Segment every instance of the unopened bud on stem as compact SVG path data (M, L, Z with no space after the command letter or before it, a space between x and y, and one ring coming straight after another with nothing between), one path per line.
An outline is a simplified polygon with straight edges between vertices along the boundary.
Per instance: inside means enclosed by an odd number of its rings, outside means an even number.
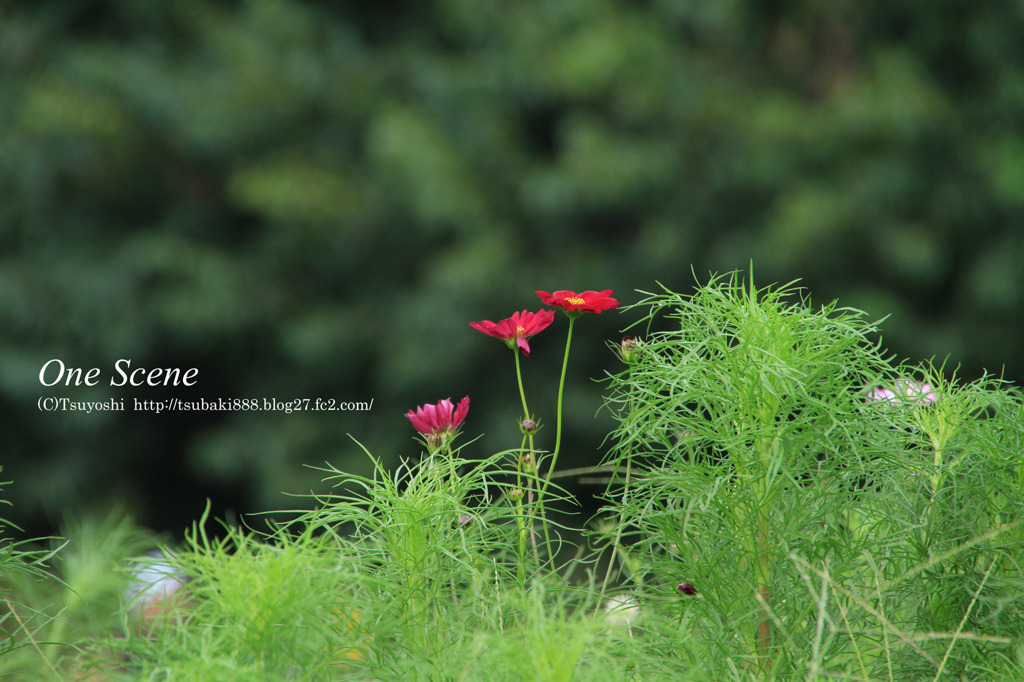
M522 470L528 473L536 473L536 461L532 452L526 452L521 456Z
M520 429L524 435L529 435L534 434L538 430L539 426L535 421L529 418L525 418L520 424Z
M624 363L631 364L634 362L638 346L638 342L632 337L628 336L624 336L621 341L619 347L619 354L620 358Z

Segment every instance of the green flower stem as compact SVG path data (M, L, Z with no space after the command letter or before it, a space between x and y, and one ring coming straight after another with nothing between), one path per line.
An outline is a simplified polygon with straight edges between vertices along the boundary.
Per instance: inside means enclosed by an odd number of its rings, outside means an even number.
M517 487L522 490L523 488L521 480L523 460L524 454L529 453L535 466L539 463L536 454L534 443L534 434L530 433L524 438L516 465L517 471ZM532 419L527 403L522 378L519 351L515 346L511 346L514 354L518 387L523 408L523 420ZM526 483L525 494L527 499L526 509L529 510L533 503L533 491L534 479L530 478ZM520 543L525 549L526 525L520 527ZM522 514L523 506L521 500L517 502L517 508L522 521ZM523 548L520 553L520 570L526 553ZM542 506L539 513L544 518L544 511Z
M933 459L933 470L929 477L929 481L931 485L931 492L933 500L942 486L943 480L943 474L942 470L943 464L943 444L933 435L930 439L934 454Z
M770 518L772 502L777 491L779 454L776 439L768 436L756 436L755 441L755 452L758 462L758 470L765 472L767 476L759 476L750 482L754 493L754 506L753 515L755 524L753 541L755 581L762 606L755 636L755 645L760 673L765 676L769 675L772 667L771 653L772 643L772 623L770 614L772 561L770 538ZM760 412L759 416L752 422L751 427L755 433L770 429L775 420L776 406L762 404L760 409L754 408L755 413Z
M569 324L558 391L556 419L556 439L555 446L547 473L540 486L538 493L538 503L541 513L548 556L551 556L551 542L549 530L544 511L543 500L555 469L560 451L562 428L562 421L564 386L571 343L573 326L577 315L569 314Z
M516 518L518 541L518 555L517 578L521 587L525 585L525 576L526 542L528 531L525 519L524 512L523 498L519 497L516 501ZM522 458L520 455L517 459L516 490L522 490ZM520 450L526 447L528 437L524 435ZM517 357L517 370L518 368L518 355Z
M523 408L524 419L531 419L527 404L521 373L521 367L518 349L514 346L511 347L515 358L515 364L518 386Z
M547 476L544 482L542 493L546 492L547 486L550 481L551 475L555 469L560 451L561 438L562 434L562 422L564 386L575 318L576 317L570 314L566 343L561 372L557 401L556 428L556 442Z
M758 594L763 602L761 617L757 627L756 644L760 665L760 670L763 675L767 675L771 672L772 624L770 613L771 597L770 579L771 575L771 558L767 548L769 528L769 520L767 510L761 509L758 521L759 527L757 533L757 572Z
M528 408L523 385L521 373L521 369L518 350L513 347L514 353L518 386L523 408L523 420L532 419L531 415ZM521 446L520 451L521 455L528 452L535 456L534 440L533 433L530 433ZM517 463L517 471L521 471L522 462ZM528 449L524 449L527 443L528 441Z

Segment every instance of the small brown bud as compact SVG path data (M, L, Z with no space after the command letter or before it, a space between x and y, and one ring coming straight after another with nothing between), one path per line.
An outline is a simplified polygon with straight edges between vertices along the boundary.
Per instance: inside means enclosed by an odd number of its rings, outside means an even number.
M628 336L624 336L620 342L619 351L620 358L624 363L631 364L635 359L636 352L639 344L633 337Z
M532 452L528 452L521 455L522 469L524 472L533 473L536 471L536 462Z

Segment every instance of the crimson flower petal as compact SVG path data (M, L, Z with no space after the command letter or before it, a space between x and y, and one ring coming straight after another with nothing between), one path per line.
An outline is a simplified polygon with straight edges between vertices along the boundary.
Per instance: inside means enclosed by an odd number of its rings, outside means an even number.
M454 415L451 420L451 429L459 428L467 416L470 402L470 398L467 396L460 400L455 410Z
M580 293L566 290L561 290L553 292L539 291L535 292L544 304L561 308L567 312L587 312L600 313L605 310L617 308L619 304L617 300L611 296L612 290L605 290L598 292L588 290Z
M469 323L471 327L493 337L501 339L511 348L519 348L527 358L531 349L526 340L548 327L554 320L554 311L544 310L534 313L524 310L515 313L510 317L496 323L489 320Z
M457 429L464 421L468 412L470 400L467 395L455 407L450 398L442 400L435 404L427 404L417 407L415 411L411 410L405 415L418 432L425 435L435 435L449 434Z

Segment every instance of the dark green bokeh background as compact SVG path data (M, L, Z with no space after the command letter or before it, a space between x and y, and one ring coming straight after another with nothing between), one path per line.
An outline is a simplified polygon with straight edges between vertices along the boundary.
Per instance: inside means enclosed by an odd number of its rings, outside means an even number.
M323 489L309 463L367 472L367 460L347 432L388 463L419 452L403 413L419 403L472 396L466 431L483 453L517 445L519 409L510 352L466 323L540 308L534 289L612 289L624 304L658 281L681 292L708 273L754 266L760 284L801 278L819 302L835 298L879 318L889 313L884 342L903 357L949 357L970 378L986 368L1021 382L1024 362L1017 343L1024 327L1024 2L1003 0L575 1L569 0L385 2L81 0L56 3L0 3L0 457L14 508L3 513L32 531L47 531L63 514L124 500L145 524L179 533L213 497L218 515L304 505L281 494ZM605 344L634 318L612 312L580 319L567 389L565 465L593 463L610 423L594 380L617 363ZM53 394L81 399L174 397L375 400L370 413L41 413L36 399ZM536 339L525 369L533 407L550 424L540 440L553 440L553 408L565 326L563 317ZM123 389L105 385L120 357L138 367L199 367L197 389ZM104 372L99 387L54 391L40 386L38 372L49 358Z

